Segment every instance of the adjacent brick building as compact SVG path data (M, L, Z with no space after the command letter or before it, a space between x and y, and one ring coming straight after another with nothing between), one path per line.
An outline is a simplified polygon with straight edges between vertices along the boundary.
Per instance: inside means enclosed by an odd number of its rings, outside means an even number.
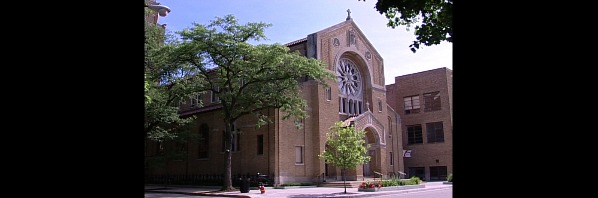
M401 119L402 135L403 140L402 143L403 149L402 153L408 177L417 176L425 180L446 180L447 174L452 173L453 157L452 148L453 144L452 127L453 123L452 104L453 99L452 94L452 70L445 68L436 69L395 77L395 83L386 86L387 93L386 97L389 105L399 113Z

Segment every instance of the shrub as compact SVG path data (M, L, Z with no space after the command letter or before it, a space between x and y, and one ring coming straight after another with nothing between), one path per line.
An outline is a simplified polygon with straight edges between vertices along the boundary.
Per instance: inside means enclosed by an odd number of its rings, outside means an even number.
M447 180L448 182L452 182L452 173L451 173L447 176Z
M415 184L419 184L421 183L421 179L419 177L413 176L409 179L410 181L410 182Z
M402 181L399 178L393 177L391 179L387 180L383 180L382 183L383 186L399 186L404 185Z

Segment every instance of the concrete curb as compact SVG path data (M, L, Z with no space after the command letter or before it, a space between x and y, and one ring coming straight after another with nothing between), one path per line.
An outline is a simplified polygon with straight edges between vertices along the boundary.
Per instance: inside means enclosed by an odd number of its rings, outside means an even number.
M205 196L224 197L233 197L248 198L252 198L252 197L244 195L232 195L216 193L212 193L196 192L181 192L173 191L155 190L145 190L145 192L152 193L157 193L176 194L192 195L197 196Z

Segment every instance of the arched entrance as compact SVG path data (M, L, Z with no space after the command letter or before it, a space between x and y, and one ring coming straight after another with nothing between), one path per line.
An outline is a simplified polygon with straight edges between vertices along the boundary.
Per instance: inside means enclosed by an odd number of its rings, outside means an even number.
M369 161L363 164L363 176L366 177L374 177L374 171L380 172L378 164L379 164L377 156L377 151L379 147L375 145L379 144L376 137L377 137L376 132L371 128L369 127L365 129L366 134L365 139L366 145L370 145L366 153L366 155L370 157Z

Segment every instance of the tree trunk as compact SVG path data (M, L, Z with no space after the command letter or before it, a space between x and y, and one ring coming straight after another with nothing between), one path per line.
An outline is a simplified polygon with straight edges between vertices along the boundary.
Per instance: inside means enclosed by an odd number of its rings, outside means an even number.
M345 172L345 169L341 169L341 174L343 179L344 189L344 193L346 194L347 193L346 188Z
M225 138L226 136L225 145L225 155L224 168L225 166L224 174L224 178L223 186L221 190L222 191L232 191L236 190L232 185L232 167L231 163L232 155L232 141L233 135L231 132L231 127L230 122L226 122L225 125Z

